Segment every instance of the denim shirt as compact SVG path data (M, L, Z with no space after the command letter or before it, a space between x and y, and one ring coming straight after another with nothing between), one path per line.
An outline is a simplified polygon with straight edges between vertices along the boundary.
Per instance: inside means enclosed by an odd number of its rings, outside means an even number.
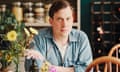
M54 65L58 66L69 67L74 67L75 71L76 72L85 72L86 67L92 62L92 53L88 38L86 34L82 31L80 31L73 29L72 30L69 35L69 42L67 47L66 52L64 56L64 60L63 62L62 57L57 45L56 44L53 38L52 31L52 29L50 28L46 28L48 29L43 29L39 31L39 34L35 36L34 40L32 45L34 45L34 48L39 51L40 51L41 54L45 57L47 61ZM42 63L40 60L36 60L39 67L41 67Z

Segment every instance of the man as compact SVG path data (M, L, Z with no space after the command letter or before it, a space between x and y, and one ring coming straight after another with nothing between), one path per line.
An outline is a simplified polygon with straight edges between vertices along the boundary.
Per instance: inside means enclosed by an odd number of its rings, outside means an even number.
M86 67L89 65L92 60L92 54L91 49L87 35L82 31L77 31L79 30L72 29L73 21L73 9L70 5L66 0L57 0L57 1L53 3L50 9L49 14L50 18L49 21L52 27L47 29L44 29L40 30L39 34L34 37L34 41L31 43L37 51L32 51L27 53L29 54L27 56L35 58L39 67L41 68L44 63L43 59L44 61L45 59L48 63L49 61L49 67L52 66L53 66L56 71L59 72L85 72ZM27 70L29 67L27 68L26 66Z

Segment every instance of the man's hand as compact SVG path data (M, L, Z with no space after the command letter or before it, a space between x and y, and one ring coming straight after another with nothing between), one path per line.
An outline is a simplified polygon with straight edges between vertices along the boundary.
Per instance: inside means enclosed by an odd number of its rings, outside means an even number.
M27 49L26 48L25 53L24 55L28 58L27 59L33 58L34 59L38 59L42 61L45 59L40 52L37 51L32 49Z

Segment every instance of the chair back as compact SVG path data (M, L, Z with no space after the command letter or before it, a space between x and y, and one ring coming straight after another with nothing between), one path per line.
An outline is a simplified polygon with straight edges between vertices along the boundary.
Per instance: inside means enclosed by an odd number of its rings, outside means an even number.
M113 46L108 54L108 56L116 56L114 57L119 58L120 50L120 44L117 44ZM107 69L107 66L109 66L109 72L112 72L112 68L113 70L112 66L114 66L110 63L108 63L110 64L106 66ZM114 72L117 71L115 72L120 72L119 67L118 69L118 64L116 64Z
M120 51L119 52L120 46L120 44L117 44L113 46L108 54L108 56L112 56L114 53L117 58L118 56L118 55Z
M112 57L108 56L104 56L97 58L95 60L94 59L92 63L87 66L89 67L87 67L85 72L91 72L89 71L94 70L94 72L110 72L106 70L103 69L105 68L100 69L100 65L102 65L102 67L106 67L104 66L108 63L111 63L115 65L118 64L119 67L120 65L120 60L118 58L114 57L110 56Z

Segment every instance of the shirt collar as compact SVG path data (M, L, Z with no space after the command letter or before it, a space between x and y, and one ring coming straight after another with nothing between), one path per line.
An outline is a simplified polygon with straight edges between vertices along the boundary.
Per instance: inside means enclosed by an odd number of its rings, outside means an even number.
M48 28L46 32L46 33L45 37L48 38L53 38L52 28Z
M69 35L69 41L71 42L75 41L73 42L78 41L76 36L77 34L76 35L74 29L72 29Z

